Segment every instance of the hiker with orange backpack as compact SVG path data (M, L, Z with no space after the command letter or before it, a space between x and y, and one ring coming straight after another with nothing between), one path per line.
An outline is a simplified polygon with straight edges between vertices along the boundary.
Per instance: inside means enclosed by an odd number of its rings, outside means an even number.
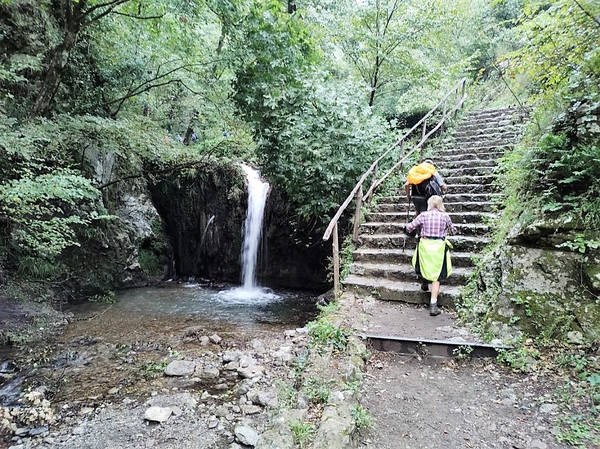
M426 160L410 169L408 173L405 185L405 191L410 203L411 198L415 208L415 217L427 210L427 201L431 196L436 195L441 196L446 193L448 188L444 180L437 170L431 158Z

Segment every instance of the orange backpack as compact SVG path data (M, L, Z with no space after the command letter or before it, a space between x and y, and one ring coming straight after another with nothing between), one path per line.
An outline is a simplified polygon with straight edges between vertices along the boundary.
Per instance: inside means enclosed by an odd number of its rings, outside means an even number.
M420 164L415 166L410 169L408 173L407 178L408 183L413 185L417 185L428 179L432 177L436 171L436 168L431 164L424 162Z

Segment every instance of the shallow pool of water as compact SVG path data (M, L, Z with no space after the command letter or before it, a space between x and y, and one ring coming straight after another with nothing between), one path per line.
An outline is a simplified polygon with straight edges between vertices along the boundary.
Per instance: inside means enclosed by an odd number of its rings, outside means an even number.
M25 350L25 356L40 366L27 382L34 385L46 385L53 394L53 402L59 404L111 396L108 392L123 388L141 395L159 389L171 380L152 372L157 376L147 381L147 366L155 366L172 359L177 351L191 360L207 351L198 337L216 334L223 338L220 348L242 347L255 338L267 339L281 335L282 330L301 327L316 316L316 295L304 292L280 291L259 288L246 290L235 287L217 290L190 284L168 284L163 287L133 289L119 293L117 302L112 304L84 303L69 306L75 317L64 332L50 345L45 341ZM7 401L20 392L20 379L10 379L15 385L5 383L7 390L2 395Z
M217 328L228 327L241 328L246 331L259 330L266 325L274 325L278 327L301 327L316 316L315 295L306 292L278 291L262 288L245 289L237 287L226 289L213 289L194 284L168 284L164 287L158 288L154 287L134 289L121 292L116 303L108 305L87 303L71 306L70 310L80 319L86 316L92 320L102 317L101 321L106 323L108 317L128 316L132 321L141 318L149 318L160 321L198 320L208 325L212 322Z

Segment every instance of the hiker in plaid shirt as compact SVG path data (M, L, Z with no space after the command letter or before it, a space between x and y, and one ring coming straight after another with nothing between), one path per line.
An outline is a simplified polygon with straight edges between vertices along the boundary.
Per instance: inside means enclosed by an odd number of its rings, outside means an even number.
M405 232L409 233L419 228L419 241L413 257L412 263L416 273L423 278L422 290L427 291L429 282L431 282L430 316L436 316L441 313L437 305L437 299L440 288L440 281L446 279L452 273L452 267L449 249L451 245L446 240L448 231L455 235L456 229L445 210L441 196L435 195L427 200L428 210L420 214L410 223L406 225Z

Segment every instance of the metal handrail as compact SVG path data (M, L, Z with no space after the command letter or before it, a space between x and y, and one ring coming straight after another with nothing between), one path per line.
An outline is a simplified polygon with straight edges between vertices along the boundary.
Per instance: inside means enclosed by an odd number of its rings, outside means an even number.
M422 153L424 144L430 136L443 126L449 115L455 115L462 106L466 98L466 78L463 78L416 124L376 159L359 180L330 222L323 236L323 240L327 241L333 233L334 292L337 299L339 288L339 254L338 221L352 200L356 197L356 207L354 221L353 240L358 241L358 229L360 225L360 212L363 202L369 198L378 187L416 151L420 149ZM421 140L409 151L389 170L377 180L377 169L379 162L389 155L392 150L399 146L402 150L407 139L419 126L423 126ZM437 125L427 132L427 119L433 115L442 105L442 116ZM455 103L449 111L447 108L447 102L452 93L457 97L460 90L460 97L455 99ZM371 173L373 178L367 193L363 195L363 185Z

